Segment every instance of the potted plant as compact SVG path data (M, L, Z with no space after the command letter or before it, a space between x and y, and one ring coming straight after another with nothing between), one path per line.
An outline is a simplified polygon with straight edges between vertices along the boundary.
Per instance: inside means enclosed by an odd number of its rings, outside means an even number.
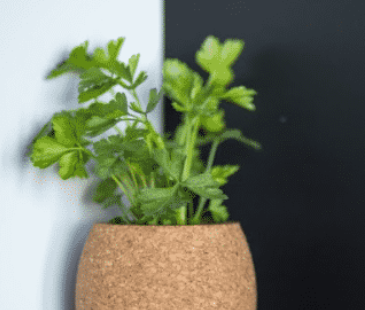
M219 100L225 100L251 111L256 110L252 100L256 92L243 86L227 88L234 76L231 67L243 49L244 43L240 40L226 40L223 45L213 36L208 36L196 54L196 61L209 75L209 81L203 86L203 78L178 59L166 59L163 65L163 85L161 90L150 89L146 111L142 109L136 90L148 77L145 71L136 74L140 54L131 56L127 65L117 59L125 38L108 42L107 51L97 47L91 55L87 53L88 41L72 50L67 60L53 69L46 79L52 79L69 72L79 72L80 79L78 100L80 104L92 101L89 107L55 113L33 140L28 154L34 166L44 169L58 162L60 177L64 180L74 177L89 178L84 165L92 158L97 162L93 172L101 179L92 199L104 208L117 204L122 213L107 223L96 223L90 232L79 263L76 290L76 309L254 309L256 305L256 282L251 254L244 234L239 222L228 222L229 214L222 202L228 198L219 187L227 184L227 179L240 168L236 165L212 166L218 145L229 139L234 139L257 150L261 149L260 144L244 137L239 129L226 129L223 109L219 109ZM164 93L169 97L175 110L183 114L183 121L177 128L173 139L169 133L161 135L155 131L147 116L156 106ZM199 146L212 143L207 165L200 159ZM88 138L97 136L112 128L118 133L93 143ZM132 94L135 101L128 104L125 93L113 92L114 86L120 86ZM101 102L98 97L110 91L114 98L108 102ZM123 204L118 190L125 194L131 204L129 209ZM125 120L128 125L123 133L115 124ZM200 198L197 208L192 205L195 196ZM203 218L204 212L210 212L212 219ZM208 199L210 203L205 211L204 206ZM86 147L93 146L94 152ZM198 131L203 129L205 136Z

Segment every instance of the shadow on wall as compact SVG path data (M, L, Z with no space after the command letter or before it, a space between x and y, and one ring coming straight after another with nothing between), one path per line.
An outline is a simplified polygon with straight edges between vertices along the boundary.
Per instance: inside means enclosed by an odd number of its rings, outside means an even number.
M75 296L77 269L84 245L94 221L95 216L81 221L76 225L70 224L73 227L67 227L68 233L66 237L60 236L59 231L61 228L56 226L52 229L53 235L49 237L49 243L45 249L49 249L44 260L45 264L43 278L43 294L42 294L44 309L54 309L71 310L75 308ZM73 74L64 74L68 81L64 83L57 82L63 85L58 91L56 96L48 96L51 102L46 103L56 107L58 111L52 112L49 119L35 120L27 132L28 136L26 142L22 141L21 149L20 155L15 158L21 176L27 173L30 165L34 167L30 160L31 148L32 141L47 122L51 121L53 114L59 111L64 110L78 109L84 107L78 104L78 92L79 78ZM88 214L92 214L94 209L97 215L101 207L92 201L92 196L99 180L93 176L92 172L95 165L94 161L90 160L86 165L86 169L89 175L89 179L94 178L84 190L80 201L82 210L87 209ZM115 205L100 213L101 216L98 221L102 222L106 222L111 218L120 215L120 211ZM57 163L49 167L42 169L35 167L37 173L41 178L50 172L58 178L59 164ZM69 52L63 52L59 65L68 58ZM45 80L49 73L44 78L46 83L56 83L57 77L53 80ZM22 181L21 177L18 181L19 189ZM61 299L55 301L54 295ZM55 292L60 288L63 292ZM94 142L94 137L89 139Z
M50 236L50 244L46 247L49 249L54 249L54 251L47 251L47 255L45 261L47 263L44 269L44 278L43 301L44 309L54 309L71 310L75 309L75 296L77 275L77 271L80 258L82 254L83 248L90 230L92 227L92 223L82 222L83 226L75 225L73 231L69 234L70 236L65 243L68 247L62 246L62 253L59 252L60 246L59 244L55 244L55 240L57 240L57 236ZM56 294L59 300L56 300L49 296L55 296L55 287L61 288L62 292ZM59 256L63 253L69 253L63 256L66 258L62 260L62 264L57 264L60 261ZM56 283L55 280L59 281L61 284ZM58 232L54 229L55 234Z
M73 103L78 102L78 93L77 91L79 82L78 78L71 74L63 75L69 77L67 85L61 90L61 94L57 97L52 97L53 104L57 103L61 106L65 106L61 109L63 110L75 109L78 107ZM21 170L24 174L27 165L30 159L27 155L30 151L32 142L35 137L45 124L51 120L52 116L56 111L46 120L35 121L28 131L28 144L21 147L21 155L18 159ZM45 79L50 73L53 68L60 65L66 61L70 52L65 49L60 56L61 60L56 63L56 66L52 67L49 71L44 77L44 81L47 83L55 83L57 78L49 80ZM52 102L48 103L52 105Z
M56 81L60 82L60 79L67 77L67 84L59 90L57 97L51 97L51 102L48 104L59 108L53 112L52 112L48 119L38 120L34 121L32 127L31 125L28 131L28 143L21 146L21 154L18 158L17 157L22 176L26 172L28 164L32 166L37 170L37 173L41 174L52 169L53 173L57 176L60 167L58 163L44 169L38 167L34 167L30 160L30 158L32 147L32 141L44 126L49 122L50 122L54 113L64 110L76 110L81 108L85 108L88 103L85 105L78 104L78 88L80 80L76 71L74 74L70 73L64 74L63 76L48 80L45 78L50 74L52 69L64 63L68 58L70 51L66 50L62 52L60 61L55 64L44 77L44 81L47 83L56 83ZM92 173L95 163L90 159L86 164L86 169L90 178L93 174ZM83 203L89 204L92 203L91 194L86 197L83 197ZM95 142L97 138L87 138L94 142ZM54 138L54 131L52 130L50 134ZM70 179L81 179L74 177ZM22 182L21 178L18 182ZM102 139L103 135L100 136Z

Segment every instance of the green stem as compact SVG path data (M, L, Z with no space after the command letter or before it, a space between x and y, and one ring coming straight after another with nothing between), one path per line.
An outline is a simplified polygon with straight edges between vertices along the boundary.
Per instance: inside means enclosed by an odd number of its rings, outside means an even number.
M147 182L145 176L142 172L139 175L137 169L132 165L127 163L128 166L131 172L132 172L139 176L143 184L144 189L145 188L148 187ZM134 174L133 175L134 177Z
M121 137L124 137L124 135L122 131L116 126L114 126L114 129L119 133Z
M127 195L128 198L131 203L132 203L133 199L133 197L131 197L130 192L126 190L126 188L124 186L119 180L116 176L116 175L112 174L114 175L111 175L111 176L113 179L118 185L125 195Z
M81 148L71 148L67 149L67 152L71 150L80 150L84 151L86 149L83 147L79 147Z
M135 183L135 188L139 189L138 188L138 186L139 186L134 173L134 169L132 169L132 165L127 161L129 160L126 160L126 163L130 171L131 175L133 179L134 185Z
M200 119L199 117L192 120L188 120L188 124L187 125L189 129L188 132L188 139L186 151L187 157L185 162L183 174L182 179L182 181L185 181L189 177L192 164L193 161L195 142L199 127L200 123ZM195 119L195 124L193 123L194 121Z
M154 218L150 221L147 223L150 225L157 225L158 224L158 220L159 220L157 216L156 218Z
M134 192L136 189L133 185L132 181L129 176L125 175L124 176L123 181L125 185L129 191L129 192L134 193Z
M182 181L188 179L190 172L192 164L194 153L195 142L197 134L199 127L200 121L199 117L192 119L186 118L187 122L185 126L187 127L187 133L188 137L186 149L187 158L186 159L183 172ZM187 225L187 206L185 205L176 210L177 225Z
M143 187L146 188L148 187L147 182L144 176L145 175L140 175L140 177L143 183Z
M187 209L186 205L185 205L176 210L176 213L177 225L186 225L186 221L187 221L186 217Z
M155 187L155 185L154 172L151 172L151 180L150 185L151 183L150 187L153 188Z
M188 115L184 114L184 120L183 124L185 125L182 126L183 130L182 133L178 142L179 145L182 146L185 144L188 127L187 124L187 116Z
M201 220L202 212L205 204L207 200L207 198L200 196L199 200L199 204L196 212L192 220L191 221L192 224L199 224ZM217 149L219 144L219 140L217 139L215 139L211 148L209 156L208 163L206 168L205 173L208 173L210 170L213 164Z
M136 100L138 104L139 107L143 110L138 96L135 89L133 89L129 90L129 91ZM147 113L145 112L143 112L143 116L144 115L146 120L148 120L147 115Z
M126 85L125 83L120 80L118 80L117 83L124 88L128 90L130 89L130 86Z
M137 189L139 186L135 176L136 170L135 172L135 167L132 166L127 160L126 163L131 173L131 175L133 179L134 183ZM147 183L145 177L141 174L142 175L139 175L143 183L145 189L147 186L148 188ZM116 126L114 126L114 128L123 138L123 132Z
M205 173L209 172L213 164L216 153L219 143L220 143L218 139L215 139L212 145L209 156L208 163L206 168Z
M132 89L131 91L130 89L130 92L137 101L140 106L140 102L137 94L135 90L136 89Z

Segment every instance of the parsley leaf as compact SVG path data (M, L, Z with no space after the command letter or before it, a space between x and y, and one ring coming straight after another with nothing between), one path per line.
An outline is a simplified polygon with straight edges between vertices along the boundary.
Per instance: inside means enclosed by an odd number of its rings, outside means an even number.
M224 86L232 82L234 76L233 72L230 68L241 52L243 48L244 43L240 40L226 40L222 46L219 41L216 37L212 36L208 36L202 45L201 49L197 52L195 57L196 61L203 69L211 74L212 78L212 83L216 83L217 85Z

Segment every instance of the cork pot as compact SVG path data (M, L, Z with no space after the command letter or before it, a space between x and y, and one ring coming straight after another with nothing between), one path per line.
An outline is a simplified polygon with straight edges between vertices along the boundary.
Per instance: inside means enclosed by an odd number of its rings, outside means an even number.
M256 309L257 299L256 281L253 262L246 238L239 222L234 223L179 226L118 225L103 223L94 224L86 242L79 262L76 287L76 310L173 310L202 310L207 309L252 310Z

